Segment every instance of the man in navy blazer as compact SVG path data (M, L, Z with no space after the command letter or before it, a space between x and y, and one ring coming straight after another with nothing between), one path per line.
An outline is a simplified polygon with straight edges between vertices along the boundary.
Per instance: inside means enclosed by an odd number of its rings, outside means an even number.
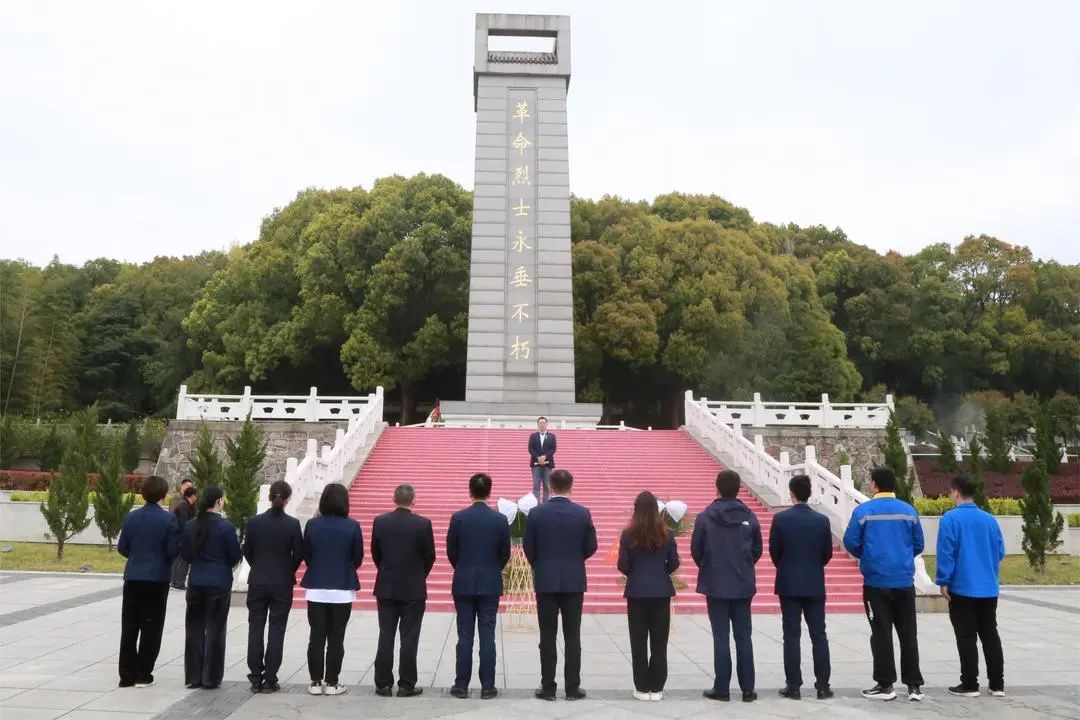
M496 647L495 642L496 617L503 588L502 570L510 559L510 531L506 517L487 505L492 486L491 477L479 472L469 479L470 507L454 513L451 518L446 540L447 557L454 569L452 589L457 615L458 640L456 650L456 679L449 693L456 698L467 698L472 669L472 655L474 628L479 628L479 675L482 699L495 698L498 693L495 684Z
M555 466L554 457L556 450L556 438L554 434L547 432L548 421L546 417L541 417L537 419L538 431L531 434L529 440L530 465L533 479L533 494L539 502L547 502L550 496L550 475Z
M830 656L825 624L825 609L826 593L824 567L832 559L833 539L829 519L806 504L811 494L811 479L806 475L796 475L788 481L793 507L774 516L769 539L769 552L776 569L775 592L781 599L786 686L778 692L782 697L800 699L802 680L800 657L801 617L805 617L811 639L818 700L833 697L830 687Z
M596 531L589 510L569 500L574 478L567 470L561 469L551 474L550 483L553 496L550 502L533 509L528 517L523 544L524 553L533 570L540 635L541 686L534 694L539 699L554 700L556 691L555 674L557 660L556 637L560 613L562 617L565 652L564 680L567 700L577 700L585 697L585 691L580 688L581 649L580 628L584 594L587 588L585 561L597 551Z

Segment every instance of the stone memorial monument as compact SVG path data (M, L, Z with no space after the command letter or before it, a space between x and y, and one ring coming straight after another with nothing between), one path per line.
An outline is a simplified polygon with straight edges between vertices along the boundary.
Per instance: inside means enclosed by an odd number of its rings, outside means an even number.
M566 97L570 76L570 21L568 16L478 14L476 19L474 91L476 117L475 170L467 363L466 400L442 402L442 417L448 425L474 424L490 417L494 425L532 425L538 415L548 416L554 426L583 427L596 425L602 412L602 405L575 403L573 309ZM552 38L551 52L492 50L488 43L492 36Z

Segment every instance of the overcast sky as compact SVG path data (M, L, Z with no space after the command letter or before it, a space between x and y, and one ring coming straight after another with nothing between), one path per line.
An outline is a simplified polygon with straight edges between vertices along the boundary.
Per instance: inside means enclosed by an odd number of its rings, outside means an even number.
M472 79L474 12L495 11L571 14L573 74L569 94L571 187L576 195L595 198L607 193L638 200L671 191L718 193L768 222L841 227L858 243L907 253L933 242L957 243L967 234L987 233L1030 248L1038 257L1080 261L1080 2L730 2L448 2L444 1L342 2L57 2L24 0L0 3L0 255L45 263L55 254L72 263L103 255L136 261L245 243L256 237L261 219L306 187L366 186L385 174L442 173L471 188L473 179Z

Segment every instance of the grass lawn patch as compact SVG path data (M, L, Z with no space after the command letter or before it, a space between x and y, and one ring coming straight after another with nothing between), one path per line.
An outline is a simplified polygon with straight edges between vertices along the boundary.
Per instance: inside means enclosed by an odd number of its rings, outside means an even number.
M1005 557L1000 566L1000 582L1004 585L1080 585L1080 557L1068 555L1053 555L1047 557L1045 573L1040 574L1031 569L1025 555L1010 555ZM927 572L933 580L936 572L936 556L924 556Z
M89 565L87 572L104 573L123 573L126 560L115 549L110 551L107 546L65 544L63 561L56 561L56 545L52 543L41 543L0 541L0 546L11 546L11 552L0 552L0 570L21 570L67 572L80 572L83 566Z

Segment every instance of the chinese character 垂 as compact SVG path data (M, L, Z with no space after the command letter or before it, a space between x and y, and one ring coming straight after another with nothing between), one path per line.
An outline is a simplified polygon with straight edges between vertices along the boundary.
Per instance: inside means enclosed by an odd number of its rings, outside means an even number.
M515 269L513 278L510 284L516 288L522 288L526 287L532 283L533 279L528 276L527 270L524 266L520 266Z

